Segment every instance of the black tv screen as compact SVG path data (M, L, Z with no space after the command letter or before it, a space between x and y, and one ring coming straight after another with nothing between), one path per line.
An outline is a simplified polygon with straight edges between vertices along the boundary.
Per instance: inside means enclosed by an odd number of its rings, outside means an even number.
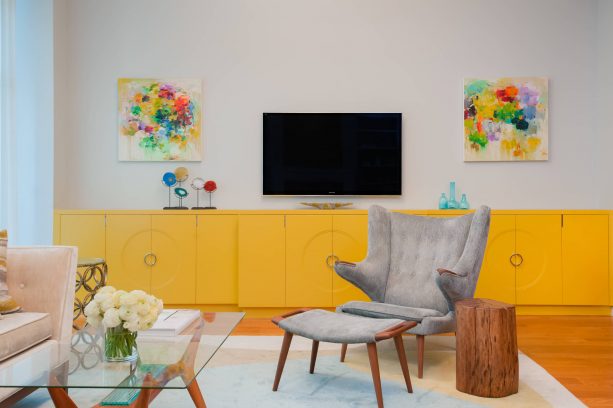
M401 131L402 113L263 113L263 195L316 195L320 196L333 195L401 195Z

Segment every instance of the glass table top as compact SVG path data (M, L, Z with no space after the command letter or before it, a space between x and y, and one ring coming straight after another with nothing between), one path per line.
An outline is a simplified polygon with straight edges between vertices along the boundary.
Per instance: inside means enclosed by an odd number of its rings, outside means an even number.
M71 344L61 344L55 341L48 341L32 348L24 355L19 355L5 364L0 371L0 387L31 388L120 388L185 389L211 359L244 316L243 312L218 312L216 313L203 313L201 318L193 323L179 335L171 336L142 335L137 337L138 360L130 362L108 362L104 360L104 331L87 326L73 334Z

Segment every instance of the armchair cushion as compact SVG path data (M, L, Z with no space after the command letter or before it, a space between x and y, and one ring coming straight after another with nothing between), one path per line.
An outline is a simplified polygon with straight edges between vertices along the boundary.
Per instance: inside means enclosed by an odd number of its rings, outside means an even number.
M7 253L8 235L6 230L1 230L0 233L0 314L12 313L18 311L20 308L13 298L9 293L7 282Z
M389 319L391 318L400 319L407 321L421 322L424 318L431 317L441 317L445 315L437 310L413 307L402 306L390 304L375 302L351 301L337 308L340 312L369 317Z
M5 360L51 337L52 335L52 321L49 313L38 313L22 312L4 316L0 325L0 362Z

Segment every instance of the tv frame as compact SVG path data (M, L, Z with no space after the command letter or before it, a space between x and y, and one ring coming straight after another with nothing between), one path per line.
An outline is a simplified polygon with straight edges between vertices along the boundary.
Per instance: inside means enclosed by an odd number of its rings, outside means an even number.
M268 111L262 113L262 128L261 146L264 146L264 115L269 114L395 114L400 115L400 138L399 142L400 160L400 192L397 194L264 194L264 148L262 148L261 159L262 157L261 166L261 197L344 197L387 198L395 198L403 196L403 169L404 165L403 156L403 112L274 112Z

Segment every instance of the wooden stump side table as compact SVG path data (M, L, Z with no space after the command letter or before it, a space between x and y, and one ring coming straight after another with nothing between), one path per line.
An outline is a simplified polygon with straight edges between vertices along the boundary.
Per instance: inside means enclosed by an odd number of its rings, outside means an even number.
M456 342L456 387L459 391L477 396L495 398L507 396L518 392L519 376L519 368L516 329L515 306L488 299L464 299L455 303L457 323Z

